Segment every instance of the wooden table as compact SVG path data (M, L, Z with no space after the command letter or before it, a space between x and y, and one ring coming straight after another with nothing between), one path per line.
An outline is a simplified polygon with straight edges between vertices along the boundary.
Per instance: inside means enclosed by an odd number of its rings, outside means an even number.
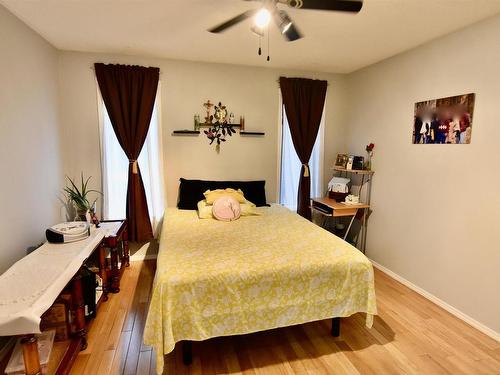
M72 295L71 315L74 317L75 330L70 339L64 342L54 343L54 345L58 344L57 354L53 349L50 359L49 365L55 375L67 375L79 352L87 348L87 327L85 317L85 307L83 294L82 277L82 270L86 261L85 259L80 267L70 280L67 286L70 290ZM38 343L35 334L23 334L21 340L25 369L25 373L29 375L37 375L41 374L41 368L38 347ZM105 264L102 256L104 248L104 239L102 236L98 243L89 253L89 257L95 253L99 255L99 274L105 278L106 274ZM0 365L0 373L2 373L10 357L10 353Z
M103 246L110 249L110 262L109 275L107 275L106 280L108 285L106 290L104 290L105 282L103 278L103 293L107 294L108 290L112 293L118 293L120 290L120 279L126 267L129 267L130 263L127 221L125 220L107 220L101 222L100 227L111 227L111 229L105 237L103 241ZM119 261L120 260L121 264L119 267Z
M82 282L82 271L83 267L90 257L96 257L98 266L98 272L103 282L103 295L96 308L100 306L101 301L106 301L108 297L108 292L118 293L120 289L120 279L125 267L129 266L129 255L127 225L127 220L121 220L101 223L105 234L98 237L86 254L86 259L82 259L81 265L69 282L68 286L71 290L72 298L72 316L74 317L75 331L69 341L55 343L58 349L52 351L49 364L51 371L57 375L64 375L68 374L80 350L84 350L87 346L87 324L85 318L85 309ZM41 368L37 340L35 334L23 334L21 340L25 367L25 373L29 375L41 375ZM5 357L5 363L0 363L0 374L5 367L10 356ZM110 265L106 259L106 247L110 249ZM118 267L118 258L122 259L122 267Z
M355 217L360 209L364 210L362 222L364 227L366 224L366 215L370 205L361 203L359 204L346 204L327 197L320 197L316 198L311 198L311 209L320 214L325 218L322 225L324 227L329 217L352 217L343 238L345 240L349 232ZM364 254L365 246L364 240L361 246L361 248Z

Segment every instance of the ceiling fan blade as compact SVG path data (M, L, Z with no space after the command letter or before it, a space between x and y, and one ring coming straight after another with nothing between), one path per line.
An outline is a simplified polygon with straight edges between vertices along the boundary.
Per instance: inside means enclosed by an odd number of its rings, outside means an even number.
M360 11L363 5L363 0L284 0L288 5L293 8L305 9L318 10L335 11L356 12L356 13Z
M293 23L284 34L283 32L284 37L289 41L294 41L299 39L303 37L302 35L295 26Z
M222 32L238 23L243 21L251 17L256 14L258 10L249 10L234 17L228 20L223 23L208 30L210 32L214 33L218 33Z

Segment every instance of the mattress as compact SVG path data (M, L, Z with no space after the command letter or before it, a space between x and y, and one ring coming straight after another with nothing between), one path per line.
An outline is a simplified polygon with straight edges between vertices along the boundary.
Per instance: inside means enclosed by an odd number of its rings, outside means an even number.
M214 337L249 333L335 317L346 317L358 312L367 313L367 326L371 326L376 309L373 268L369 260L351 245L327 231L279 205L257 208L259 215L242 217L234 222L221 222L214 219L199 219L196 211L168 209L165 214L156 271L143 341L155 349L157 357L157 373L163 372L163 355L173 351L176 342L184 340L203 340Z

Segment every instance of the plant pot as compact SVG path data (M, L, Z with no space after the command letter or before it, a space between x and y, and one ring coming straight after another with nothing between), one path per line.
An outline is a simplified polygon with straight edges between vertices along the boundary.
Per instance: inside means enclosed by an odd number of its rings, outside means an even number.
M88 221L88 217L87 216L89 212L89 210L76 209L76 215L74 220L77 221Z

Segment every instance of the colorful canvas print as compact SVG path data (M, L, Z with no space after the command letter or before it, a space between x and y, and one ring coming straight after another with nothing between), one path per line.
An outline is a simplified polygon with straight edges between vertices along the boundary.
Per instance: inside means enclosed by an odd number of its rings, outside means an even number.
M471 141L472 121L475 97L474 93L431 100L416 103L415 108L412 141L413 144L469 144Z

